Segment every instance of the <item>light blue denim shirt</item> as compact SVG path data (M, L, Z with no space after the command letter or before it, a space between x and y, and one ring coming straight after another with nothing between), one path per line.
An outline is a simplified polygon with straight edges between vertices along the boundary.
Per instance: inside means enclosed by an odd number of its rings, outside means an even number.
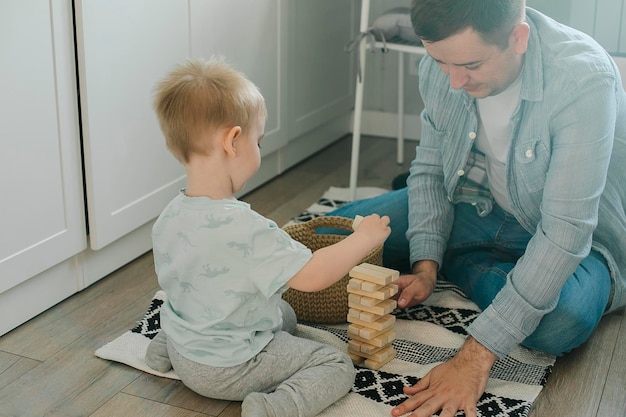
M626 304L626 214L626 97L617 68L607 52L588 36L562 25L532 9L527 9L527 21L530 26L530 36L522 73L520 103L512 118L512 142L506 169L509 198L515 217L533 236L524 255L509 274L507 283L491 305L470 326L469 333L498 356L503 356L533 332L542 317L555 307L563 284L593 248L603 254L610 268L613 285L608 312ZM451 89L448 78L428 55L420 63L420 89L425 106L422 116L422 134L409 179L409 238L411 263L424 259L431 259L441 263L453 220L453 204L462 201L474 203L482 214L491 211L492 203L488 197L470 197L455 192L475 140L478 124L475 100L464 91Z

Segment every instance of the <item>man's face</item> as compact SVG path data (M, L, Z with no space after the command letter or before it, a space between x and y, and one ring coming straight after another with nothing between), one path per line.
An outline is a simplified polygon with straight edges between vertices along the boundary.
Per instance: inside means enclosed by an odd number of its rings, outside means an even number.
M497 45L485 43L481 36L470 28L437 42L424 42L424 46L428 53L439 65L443 72L449 76L451 87L455 89L463 89L474 98L483 98L497 94L505 90L520 74L528 38L528 26L524 23L516 25L509 38L508 46L504 49Z

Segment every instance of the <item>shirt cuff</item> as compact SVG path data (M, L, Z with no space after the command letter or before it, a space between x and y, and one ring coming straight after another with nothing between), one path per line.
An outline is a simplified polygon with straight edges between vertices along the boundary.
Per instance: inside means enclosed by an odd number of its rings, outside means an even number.
M554 300L545 310L537 309L527 302L514 290L513 286L509 280L496 297L490 306L485 309L472 323L468 328L468 333L484 346L501 358L508 354L531 334L535 331L543 316L554 309L558 300Z
M439 239L435 237L428 237L421 234L412 237L409 244L410 250L410 264L412 265L416 262L423 260L432 260L438 263L439 267L441 267L444 253L446 248L446 243L444 239Z

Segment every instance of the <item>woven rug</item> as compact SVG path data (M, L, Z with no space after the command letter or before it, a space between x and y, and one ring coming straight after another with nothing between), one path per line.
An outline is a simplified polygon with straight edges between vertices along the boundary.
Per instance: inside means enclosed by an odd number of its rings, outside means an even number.
M433 294L424 304L407 309L397 309L394 313L398 319L395 325L396 338L393 345L397 352L397 357L377 371L358 367L354 385L349 394L325 410L321 415L327 417L362 416L389 416L391 408L407 398L401 388L414 384L436 365L452 357L461 346L467 334L466 329L480 311L455 285L441 280ZM556 358L540 352L518 347L505 358L498 360L492 369L487 387L478 404L478 415L484 417L527 417L533 402L545 384ZM98 357L123 363L149 373L167 378L178 379L174 371L163 374L153 370L145 364L144 357L149 341L160 331L159 312L166 295L159 290L154 296L146 313L138 322L136 326L94 352ZM297 335L331 345L347 353L347 325L313 325L297 324ZM306 221L342 205L347 201L348 189L330 188L322 198L292 222ZM383 189L359 189L358 198L380 194ZM457 416L465 415L460 411Z

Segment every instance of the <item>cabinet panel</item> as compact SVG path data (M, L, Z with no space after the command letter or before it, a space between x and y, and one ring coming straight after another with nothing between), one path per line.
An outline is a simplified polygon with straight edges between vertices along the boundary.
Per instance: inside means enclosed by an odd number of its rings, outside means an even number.
M621 56L626 56L626 0L622 0L622 17L620 20L620 31L619 44L619 48L618 52L619 52Z
M166 149L152 107L153 89L156 82L175 65L185 60L189 55L188 4L186 0L107 0L106 2L76 1L77 37L86 183L89 220L90 245L94 249L99 249L157 216L164 206L184 184L184 170Z
M0 241L0 293L69 258L85 248L85 229L80 166L80 147L73 45L71 1L42 2L31 0L15 0L0 2L0 136L3 150L0 154L0 192L3 197L0 220L3 237ZM76 287L75 277L68 277L72 285Z
M301 0L289 1L289 89L289 101L290 138L294 138L330 120L340 114L348 112L354 101L352 93L353 77L352 55L344 52L344 45L358 33L355 18L355 1L319 0L313 1Z
M595 38L605 49L611 53L622 53L626 52L626 24L624 24L624 18L626 15L626 0L569 0L570 4L570 11L569 20L564 20L563 22L588 34ZM541 1L536 0L537 8L542 11Z
M617 52L619 48L620 29L622 24L621 17L621 13L623 0L605 0L601 1L597 1L596 10L596 16L594 38L606 49L610 52Z
M258 86L264 96L268 110L268 117L261 153L265 155L275 151L286 144L287 134L284 124L283 106L285 89L283 77L285 52L283 38L285 31L282 27L282 19L284 2L280 0L230 0L226 2L199 0L190 0L190 9L191 57L208 58L213 55L220 55L237 69L241 71Z

